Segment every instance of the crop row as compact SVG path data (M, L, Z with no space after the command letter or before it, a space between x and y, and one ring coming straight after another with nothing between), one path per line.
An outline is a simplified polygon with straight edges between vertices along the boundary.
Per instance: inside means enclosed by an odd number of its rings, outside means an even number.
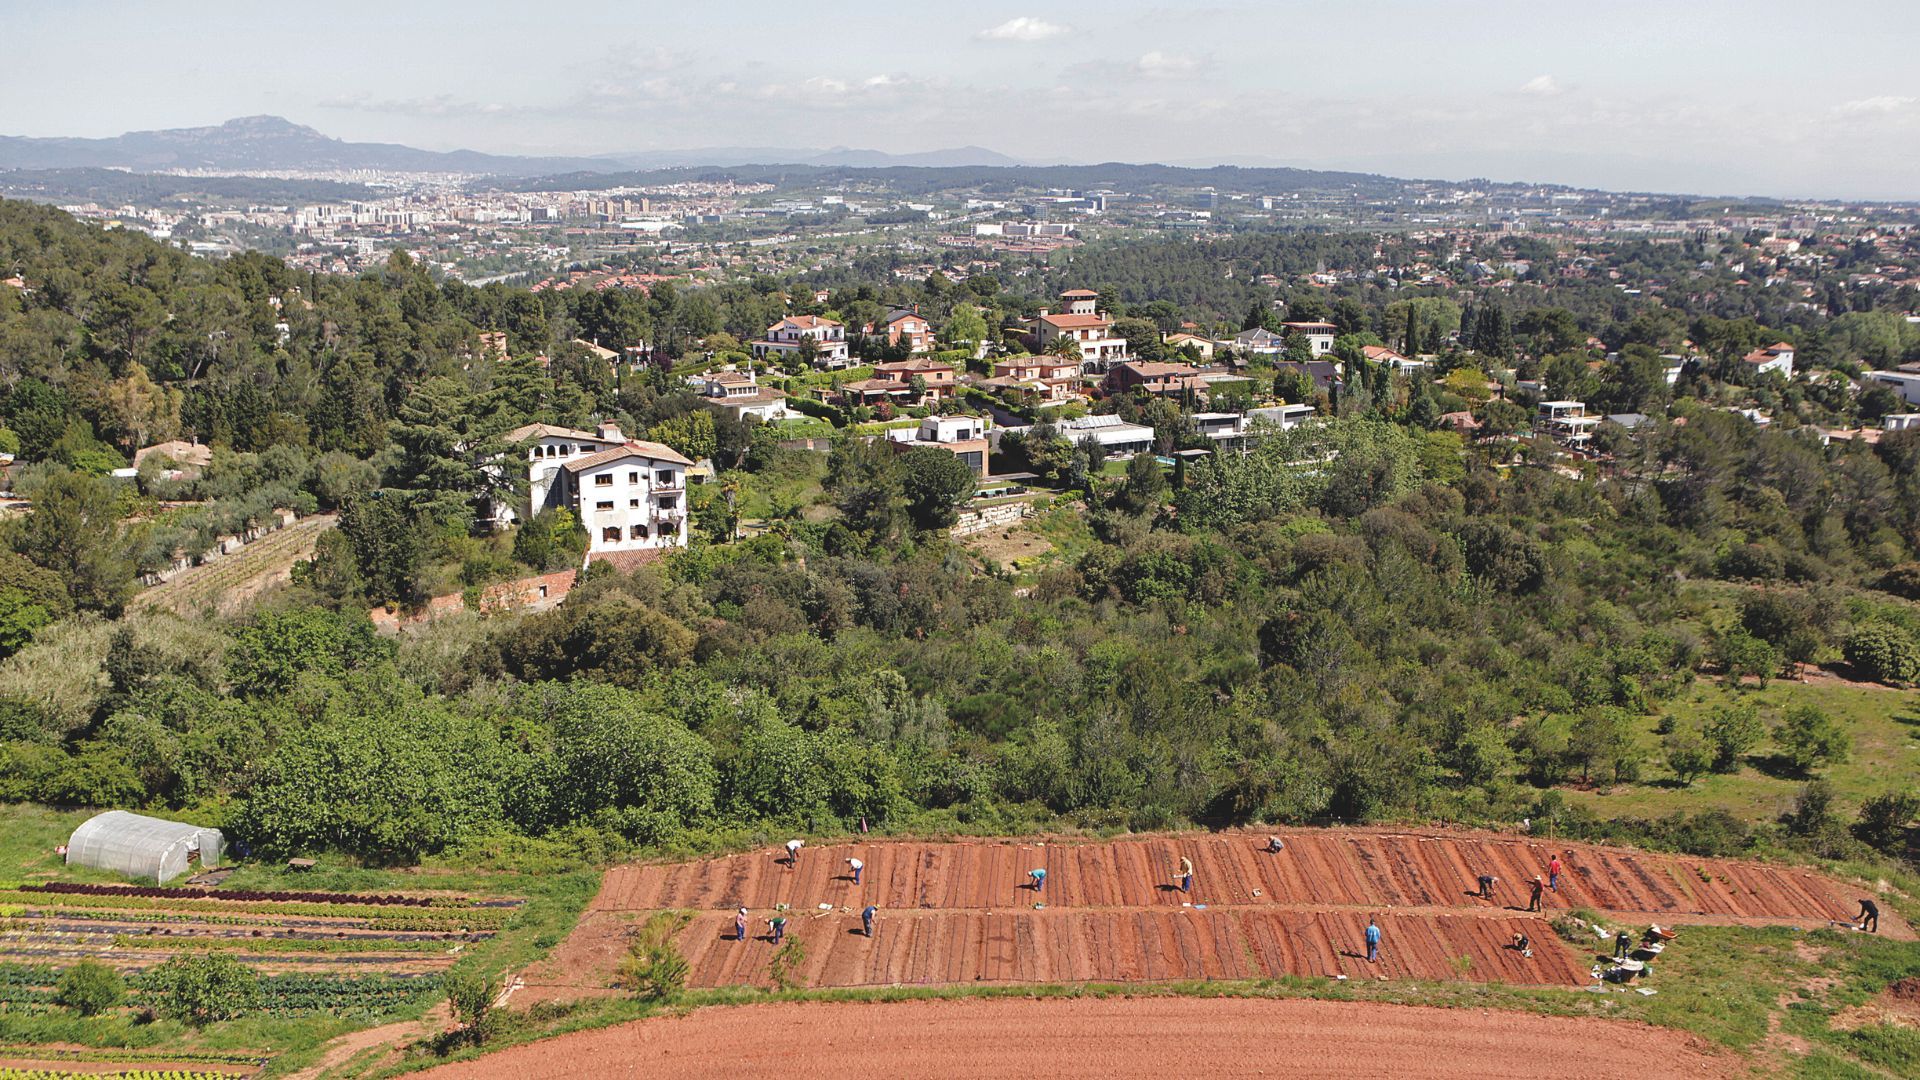
M37 1068L8 1068L0 1068L0 1080L231 1080L231 1074L214 1071L171 1069L132 1069L103 1072Z
M153 1049L117 1047L62 1047L0 1044L0 1058L103 1063L133 1063L154 1061L157 1055ZM265 1065L271 1056L257 1051L170 1050L163 1055L168 1060L186 1063L212 1064Z
M250 953L408 953L437 954L446 952L449 947L445 941L425 940L397 940L373 937L328 938L324 939L179 936L166 937L121 934L113 936L114 947L147 950L243 950Z
M59 906L144 912L153 911L262 914L366 919L394 929L446 930L496 928L513 915L512 909L492 908L431 909L397 908L372 904L250 901L218 901L123 895L126 890L117 890L115 895L85 894L63 894ZM0 891L0 903L40 900L37 895Z
M230 1080L229 1072L206 1072L197 1068L120 1068L111 1072L70 1072L64 1068L0 1068L0 1080Z
M120 896L260 902L348 903L370 905L418 907L471 907L472 901L464 897L419 897L396 894L358 894L312 891L219 890L187 887L171 888L68 882L49 882L17 886L19 892L103 896Z
M261 976L259 983L259 1011L279 1015L345 1014L384 1012L412 1002L436 990L440 984L436 976L406 977L385 975L335 976L301 973ZM131 976L128 986L137 992L149 991L157 978L149 972Z
M115 922L161 925L185 924L190 925L277 928L297 925L316 930L333 931L351 929L384 932L454 933L465 932L488 935L493 929L475 930L474 926L503 921L499 916L483 916L478 923L465 910L456 914L435 914L414 909L398 909L367 918L348 921L298 923L284 918L285 912L268 913L271 917L153 911L133 912L111 908L92 909L62 906L22 910L18 913L34 919Z
M258 981L261 1011L284 1015L332 1013L383 1012L418 999L439 987L439 976L405 976L383 975L339 976L303 973L261 976ZM0 963L0 1002L9 1005L36 1005L49 1003L60 971L52 965ZM126 983L136 996L153 991L159 977L150 971L131 975Z

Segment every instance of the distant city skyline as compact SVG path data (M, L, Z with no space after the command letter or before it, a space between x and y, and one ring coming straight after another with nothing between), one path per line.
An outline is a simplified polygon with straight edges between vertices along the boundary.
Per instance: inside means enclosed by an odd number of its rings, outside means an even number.
M278 8L221 0L166 10L125 0L12 0L4 20L13 47L0 77L0 135L101 137L132 130L209 125L246 114L273 113L343 139L514 154L567 155L719 147L865 148L897 153L976 145L1028 160L1275 164L1451 179L1471 177L1719 195L1920 200L1920 72L1904 61L1920 47L1920 7L1894 0L1840 0L1813 8L1780 0L1577 3L1548 0L1362 0L1257 4L991 3L915 10L864 0L822 5L750 1L712 7L586 0L553 8L484 0L346 1Z

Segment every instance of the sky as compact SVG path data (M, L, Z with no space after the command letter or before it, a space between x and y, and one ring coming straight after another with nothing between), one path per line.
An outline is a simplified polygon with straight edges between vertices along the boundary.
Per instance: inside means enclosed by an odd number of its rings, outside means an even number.
M939 3L598 0L313 0L300 4L203 0L0 0L0 134L103 136L273 113L343 139L504 153L573 154L708 147L861 148L903 152L976 145L1032 161L1281 164L1427 178L1543 181L1625 190L1831 198L1920 199L1920 4L1909 0L1278 0L1240 5L1108 1Z

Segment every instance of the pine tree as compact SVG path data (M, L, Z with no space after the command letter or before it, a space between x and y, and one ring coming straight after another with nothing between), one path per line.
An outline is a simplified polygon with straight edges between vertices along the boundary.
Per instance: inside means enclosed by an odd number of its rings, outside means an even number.
M1459 327L1459 348L1464 351L1472 351L1475 347L1474 337L1476 326L1476 308L1472 302L1468 301L1462 308Z

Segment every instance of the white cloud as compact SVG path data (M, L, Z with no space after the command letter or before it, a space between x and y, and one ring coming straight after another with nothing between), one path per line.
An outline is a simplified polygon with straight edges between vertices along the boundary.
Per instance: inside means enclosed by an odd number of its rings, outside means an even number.
M1522 85L1519 89L1521 93L1536 96L1547 97L1556 96L1563 93L1564 89L1551 74L1543 74L1535 77Z
M1844 115L1888 114L1903 111L1915 105L1917 98L1910 96L1881 95L1845 102L1835 108L1835 112Z
M994 27L979 32L976 37L982 40L1028 43L1040 42L1061 36L1071 32L1069 27L1033 17L1016 17Z
M1143 75L1154 76L1169 76L1186 74L1198 69L1199 61L1190 55L1163 52L1158 50L1152 50L1139 57L1135 64L1136 70Z

